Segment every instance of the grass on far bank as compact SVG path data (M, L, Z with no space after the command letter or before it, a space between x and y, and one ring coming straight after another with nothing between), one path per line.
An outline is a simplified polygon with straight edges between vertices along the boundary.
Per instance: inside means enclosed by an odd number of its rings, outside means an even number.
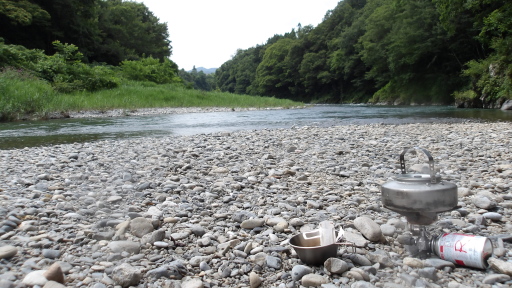
M149 82L124 81L118 88L93 92L78 92L67 94L55 92L48 83L38 79L13 77L0 77L0 121L12 121L30 118L43 118L52 113L94 110L105 111L115 109L159 108L168 107L216 107L239 108L256 108L279 107L287 108L303 106L303 103L295 102L290 100L265 97L242 95L220 92L210 92L188 89L179 84L170 84L160 85Z

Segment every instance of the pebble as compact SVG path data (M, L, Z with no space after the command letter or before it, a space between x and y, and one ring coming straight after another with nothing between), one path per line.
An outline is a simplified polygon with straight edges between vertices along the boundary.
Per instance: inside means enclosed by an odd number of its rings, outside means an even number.
M241 228L248 229L253 229L257 227L260 227L264 225L265 221L264 219L246 219L248 220L244 220L240 225Z
M382 224L380 227L380 229L383 235L386 236L393 236L396 231L396 227L392 225L388 224Z
M312 273L314 271L309 266L301 265L295 265L292 269L291 274L292 280L295 281L299 281L305 275Z
M13 257L18 253L18 249L15 246L8 245L0 247L0 259L8 259Z
M382 237L382 232L380 226L376 223L370 218L366 217L359 217L354 220L354 225L361 233L365 238L373 242L375 242L379 241Z
M313 285L317 287L477 287L485 285L510 286L511 264L512 168L511 131L509 123L466 123L433 124L313 126L179 136L168 136L65 144L0 151L0 260L0 287L30 286L22 281L36 281L39 288L48 285L101 288L106 287L287 287ZM467 233L489 237L497 244L489 269L483 270L460 266L433 256L428 259L415 258L407 252L413 236L403 216L381 206L380 186L400 172L398 157L403 147L420 146L430 151L442 178L458 184L458 209L438 214L439 221L426 227L430 234ZM287 241L294 235L314 229L326 219L345 229L344 241L352 241L356 247L340 246L337 255L319 266L304 266ZM59 264L62 284L39 277L55 263ZM418 155L409 155L414 161Z
M138 284L142 276L141 272L137 269L127 263L122 263L122 264L114 268L112 272L112 278L115 283L123 287L134 286Z
M348 270L349 268L348 264L344 261L340 259L336 258L330 258L325 261L324 265L325 269L331 273L336 274L341 274Z
M321 275L315 274L308 274L304 276L303 276L301 280L301 282L302 286L309 287L317 287L323 285L321 284L326 284L329 282L327 278Z
M182 281L181 286L181 288L203 288L204 286L204 284L200 279L196 278L191 278L193 279L189 279Z
M250 286L251 288L255 288L259 287L262 283L262 280L260 276L254 272L251 272L249 275L249 280Z
M482 281L483 284L488 284L503 283L511 280L511 278L509 275L503 274L494 274L490 275L487 275Z

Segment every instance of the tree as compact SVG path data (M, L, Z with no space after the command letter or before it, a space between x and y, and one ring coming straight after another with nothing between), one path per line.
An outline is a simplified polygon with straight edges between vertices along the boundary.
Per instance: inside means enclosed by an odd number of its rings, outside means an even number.
M90 58L94 61L117 65L124 60L135 60L149 56L162 60L172 54L172 48L170 44L166 23L159 23L159 20L144 4L135 2L124 2L117 0L100 1L99 27L102 32L102 40L97 50L96 54Z
M285 60L290 50L293 40L288 38L284 38L279 40L267 48L266 49L263 58L256 71L256 86L260 94L273 96L281 98L284 98L291 95L289 88L290 82L288 78L287 79L288 64Z

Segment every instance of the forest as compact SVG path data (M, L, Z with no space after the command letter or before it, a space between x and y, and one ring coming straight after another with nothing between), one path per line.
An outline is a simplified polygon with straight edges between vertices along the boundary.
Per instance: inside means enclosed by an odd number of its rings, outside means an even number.
M253 95L267 95L307 102L340 103L427 104L455 104L459 107L497 108L507 99L511 99L512 57L512 1L506 0L344 0L326 14L322 22L316 27L299 25L284 35L274 35L264 44L240 50L216 71L217 86L223 91Z
M507 0L344 0L327 12L322 22L315 27L298 25L283 35L273 35L266 42L247 49L240 49L213 74L206 75L201 71L183 71L172 60L172 47L166 23L162 23L144 4L133 1L111 0L0 0L0 85L0 90L5 96L11 79L28 79L32 77L45 81L58 93L68 93L116 88L125 81L147 81L159 84L175 83L193 89L272 97L310 103L367 103L405 105L428 104L455 104L459 107L497 108L507 99L511 99L512 59L512 2ZM1 102L11 101L4 97Z

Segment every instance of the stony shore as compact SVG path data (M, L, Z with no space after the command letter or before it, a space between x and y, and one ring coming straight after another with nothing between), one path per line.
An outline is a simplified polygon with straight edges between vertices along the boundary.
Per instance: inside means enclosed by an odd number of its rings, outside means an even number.
M308 127L209 134L193 136L114 140L0 151L0 287L297 287L451 287L510 287L512 272L512 221L512 126L508 123L454 123L448 124L366 125L327 127ZM404 147L418 146L430 150L442 178L458 185L459 203L456 210L439 214L439 221L427 228L432 232L458 232L490 237L495 247L488 270L460 266L433 256L422 259L409 256L403 240L410 236L404 217L381 206L380 186L400 172L398 157ZM358 248L340 247L336 255L318 267L304 264L287 241L295 234L315 229L322 220L330 220L345 230L345 240L352 242ZM421 155L411 154L407 158L413 169L426 163Z
M172 114L198 113L213 112L245 111L262 110L259 108L237 108L215 107L178 107L174 108L170 107L166 107L162 108L149 108L127 109L97 110L78 111L74 111L59 113L53 113L45 117L52 119L67 118L82 118L113 117L136 116L149 115ZM281 107L271 107L269 108L262 108L265 109L284 109ZM293 107L293 109L301 108L303 107Z

